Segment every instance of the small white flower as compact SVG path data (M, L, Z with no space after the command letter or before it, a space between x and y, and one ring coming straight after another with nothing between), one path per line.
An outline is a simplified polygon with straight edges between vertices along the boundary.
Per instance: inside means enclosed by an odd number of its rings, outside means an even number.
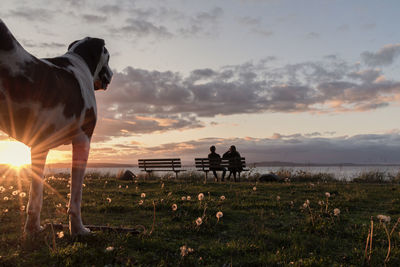
M141 205L144 203L143 200L140 200L138 204Z
M12 186L10 186L9 189L11 190L15 187Z
M318 204L321 206L323 206L325 204L324 201L320 200L319 202L318 200Z
M20 208L21 211L24 211L26 207L24 206L26 205L22 205Z
M181 200L182 198L182 201L185 201L187 198L184 196L182 196Z
M2 186L0 186L0 193L3 193L6 189Z
M106 199L110 204L112 201L112 199L108 197Z
M145 193L141 193L141 198L145 198L146 196L146 194Z
M381 222L388 223L391 221L391 217L390 216L382 215L377 215L377 217Z
M8 209L4 209L3 211L4 213L8 213Z
M202 193L201 192L198 196L198 200L201 201L204 199L204 194Z
M59 202L56 206L57 208L61 208L62 206L61 202L60 204Z
M191 200L191 196L187 196L186 198L189 202Z
M253 191L256 191L257 189L255 185L253 188Z
M220 198L223 202L226 198L223 194Z
M198 217L196 220L196 225L199 226L202 224L202 218Z
M118 185L120 186L117 188L121 189L122 187L122 185Z
M334 216L338 216L340 213L340 209L336 208L335 208L333 212L334 212Z
M7 196L3 198L3 200L8 201L9 199Z
M276 197L277 201L281 201L279 200L281 199L279 195Z
M328 199L331 195L329 192L326 192L325 195Z
M173 204L172 206L172 210L174 211L178 210L176 209L178 208L176 204Z
M18 195L23 198L26 197L26 193L24 192L22 192Z
M17 190L16 190L12 192L13 197L14 196L18 195L19 191Z
M216 213L216 218L217 216L218 220L223 217L223 213L220 211Z

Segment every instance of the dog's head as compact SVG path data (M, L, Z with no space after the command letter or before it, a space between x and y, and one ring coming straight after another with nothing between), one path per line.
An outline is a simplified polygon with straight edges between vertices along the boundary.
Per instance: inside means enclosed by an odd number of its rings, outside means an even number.
M94 83L94 89L99 90L101 89L106 90L108 85L111 81L113 74L108 64L110 56L109 52L105 47L105 43L103 39L87 37L81 40L78 40L70 44L67 51L75 53L82 57L88 66L93 77Z

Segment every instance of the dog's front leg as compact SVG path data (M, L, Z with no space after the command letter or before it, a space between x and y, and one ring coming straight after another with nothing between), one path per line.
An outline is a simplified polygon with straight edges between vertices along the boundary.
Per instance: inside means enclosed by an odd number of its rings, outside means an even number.
M85 135L76 138L72 143L73 148L72 149L73 153L72 158L72 177L70 191L71 195L68 212L69 216L69 224L71 235L84 235L90 233L89 229L84 227L81 217L81 211L82 189L84 175L89 153L90 145L90 139Z
M41 231L43 229L40 225L40 214L42 206L43 200L43 173L47 155L49 150L43 151L37 151L34 147L31 150L31 183L27 213L27 218L24 230L25 230L25 233L30 234Z

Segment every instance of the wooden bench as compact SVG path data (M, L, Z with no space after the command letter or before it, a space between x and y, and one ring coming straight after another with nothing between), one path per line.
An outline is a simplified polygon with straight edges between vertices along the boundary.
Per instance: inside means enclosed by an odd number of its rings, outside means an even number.
M213 168L217 168L216 172L217 171L221 171L223 170L218 170L218 168L225 168L227 172L228 170L232 168L240 170L241 171L238 171L239 176L238 177L240 182L240 176L241 172L246 171L250 171L246 167L245 157L241 157L240 163L239 161L233 161L233 162L228 159L221 159L220 163L213 160L211 161L207 158L195 158L195 162L196 170L205 172L205 180L209 179L208 178L208 172L213 171Z
M141 171L145 171L150 177L150 174L154 171L158 171L175 172L176 176L177 179L178 177L178 173L185 170L182 169L181 160L180 158L164 158L160 159L138 159L138 165Z

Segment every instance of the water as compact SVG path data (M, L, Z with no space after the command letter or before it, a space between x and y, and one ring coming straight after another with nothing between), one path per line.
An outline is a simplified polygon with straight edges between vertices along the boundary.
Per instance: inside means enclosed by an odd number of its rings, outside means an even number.
M313 174L323 173L327 173L333 175L336 179L341 180L350 180L358 176L363 173L372 172L382 172L393 176L397 175L400 170L400 166L311 166L293 167L287 166L289 167L257 167L251 169L252 173L266 174L271 172L275 173L278 171L283 169L294 173L298 171L302 171L309 172ZM122 170L129 170L136 174L142 173L138 167L129 167L123 168L120 167L116 168L87 168L86 173L97 173L115 175ZM63 173L69 173L71 169L65 168L47 168L45 172L46 174ZM188 172L197 170L192 167L184 167Z

